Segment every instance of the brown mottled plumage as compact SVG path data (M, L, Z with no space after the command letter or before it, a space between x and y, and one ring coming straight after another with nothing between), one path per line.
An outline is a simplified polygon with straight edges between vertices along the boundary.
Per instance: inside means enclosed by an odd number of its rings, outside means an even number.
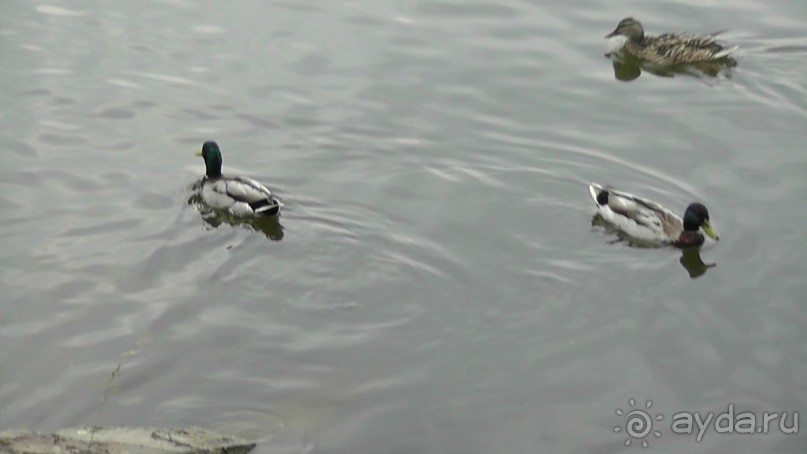
M630 54L654 64L663 65L709 62L727 58L737 47L727 47L717 41L716 36L721 32L705 35L701 35L686 33L668 33L657 36L645 36L641 22L629 17L619 22L615 30L605 37L621 35L628 37L623 47Z

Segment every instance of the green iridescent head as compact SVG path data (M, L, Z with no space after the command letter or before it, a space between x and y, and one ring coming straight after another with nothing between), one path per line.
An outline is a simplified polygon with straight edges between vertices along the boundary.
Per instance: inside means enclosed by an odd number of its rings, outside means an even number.
M217 177L221 176L222 158L220 149L217 143L213 141L206 141L203 145L200 151L198 151L195 155L203 157L206 165L206 176L211 177Z
M687 208L684 214L683 223L684 231L689 232L696 232L700 229L712 239L719 240L719 237L717 232L711 225L708 211L704 205L700 203L692 203Z

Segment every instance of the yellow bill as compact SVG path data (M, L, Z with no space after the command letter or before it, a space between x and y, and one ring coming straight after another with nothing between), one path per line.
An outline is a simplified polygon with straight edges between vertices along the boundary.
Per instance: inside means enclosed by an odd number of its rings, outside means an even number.
M708 220L705 220L701 227L705 234L715 240L719 240L718 232L713 228Z
M199 150L195 152L195 156L200 156L200 157L202 156L202 152L203 151Z

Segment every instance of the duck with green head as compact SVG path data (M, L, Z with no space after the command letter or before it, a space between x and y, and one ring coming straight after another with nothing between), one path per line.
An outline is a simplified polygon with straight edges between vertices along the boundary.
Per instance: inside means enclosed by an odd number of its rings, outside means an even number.
M589 186L590 193L595 202L598 214L607 222L613 225L629 236L642 241L672 245L678 247L699 246L704 243L703 233L715 240L719 239L717 231L712 227L708 211L704 205L696 202L689 205L685 211L683 219L657 203L610 187L605 187L592 182Z
M729 56L738 46L729 47L717 41L716 37L720 32L704 35L700 35L688 33L667 33L657 36L646 36L641 23L631 16L620 21L614 31L604 37L609 38L620 35L628 38L623 45L623 49L637 58L659 65L668 65L711 62L722 60L731 61Z
M201 183L200 194L202 201L212 208L226 211L236 216L278 216L280 211L280 201L262 184L245 176L226 176L221 174L222 162L221 150L215 141L207 141L196 154L204 159L206 167L206 173Z

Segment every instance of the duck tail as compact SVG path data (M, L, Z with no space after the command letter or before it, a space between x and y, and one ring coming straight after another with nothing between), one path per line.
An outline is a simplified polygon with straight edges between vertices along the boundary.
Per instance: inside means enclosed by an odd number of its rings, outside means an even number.
M256 215L265 216L274 216L278 214L280 209L280 205L271 205L273 206L262 207L255 211Z
M250 203L250 207L254 210L255 215L269 216L273 216L278 214L280 209L280 203L273 197L268 197L270 198L263 199L256 202Z
M590 193L597 206L601 206L608 203L608 197L609 193L607 189L596 183L590 183L589 188Z
M727 48L723 49L715 53L713 57L714 59L718 59L722 58L727 57L736 50L737 50L739 46L733 46L735 47Z

